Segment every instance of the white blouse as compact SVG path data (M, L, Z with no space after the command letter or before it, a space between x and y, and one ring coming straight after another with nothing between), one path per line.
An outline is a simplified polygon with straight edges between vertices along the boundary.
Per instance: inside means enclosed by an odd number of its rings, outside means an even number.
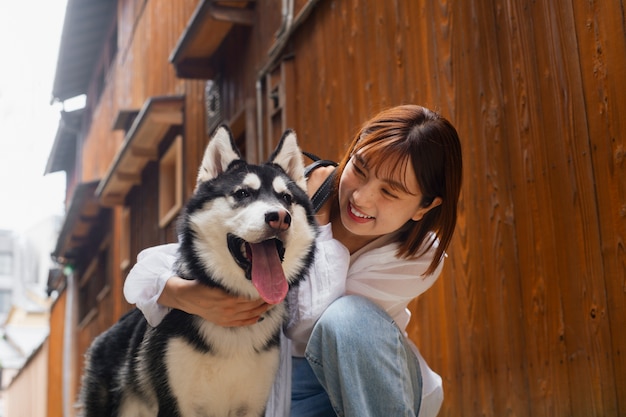
M442 261L432 275L422 276L433 258L437 242L425 253L416 259L397 258L398 243L393 241L395 236L387 236L377 239L351 255L345 246L332 237L331 224L321 226L317 242L315 260L308 277L296 290L289 293L291 309L285 333L292 343L284 343L283 347L290 345L290 355L302 356L314 324L329 304L344 294L352 294L364 296L381 306L394 320L401 330L405 332L410 319L410 312L407 307L409 302L430 288L440 274L443 266ZM168 278L176 274L173 270L178 244L169 244L146 249L139 254L137 263L130 271L124 285L124 294L127 301L141 309L151 326L157 326L170 309L156 304ZM442 379L430 369L415 346L411 344L420 362L423 380L423 397L419 417L436 416L443 401ZM290 364L282 363L276 394L290 392ZM288 398L271 399L268 410L275 408L273 416L288 415ZM283 362L288 362L289 355L283 350Z

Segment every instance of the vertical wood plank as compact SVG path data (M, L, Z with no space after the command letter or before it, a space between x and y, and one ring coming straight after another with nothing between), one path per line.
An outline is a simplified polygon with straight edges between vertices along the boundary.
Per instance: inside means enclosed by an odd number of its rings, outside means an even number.
M596 250L600 251L601 265L590 270L591 278L604 279L605 288L597 289L606 293L606 305L591 306L589 313L595 315L591 322L608 320L610 329L610 346L606 346L604 337L597 351L612 365L613 379L605 378L595 381L602 394L616 399L616 407L605 410L607 414L622 415L626 413L626 336L623 330L626 326L626 165L624 161L624 138L622 133L626 127L622 116L626 105L626 43L623 1L611 2L594 2L572 2L573 20L578 49L581 84L578 96L583 102L584 107L577 118L577 137L588 142L588 151L592 159L594 182L597 188L594 196L597 204L597 215L589 220L589 227L598 226L600 241ZM596 343L597 338L594 333L592 340ZM589 329L595 331L597 324Z
M546 182L550 176L545 151L546 136L539 129L535 118L540 118L544 108L536 84L541 75L537 73L535 58L541 51L541 46L536 45L532 32L533 23L527 5L503 4L499 11L498 23L502 30L502 43L497 44L502 58L503 86L506 110L504 121L511 150L511 187L515 204L515 221L518 238L520 278L522 282L525 334L529 349L527 357L531 398L531 415L570 415L572 411L568 393L570 382L566 370L566 352L563 311L559 273L552 260L557 259L557 242L550 219L542 214L549 212L552 204L551 191Z

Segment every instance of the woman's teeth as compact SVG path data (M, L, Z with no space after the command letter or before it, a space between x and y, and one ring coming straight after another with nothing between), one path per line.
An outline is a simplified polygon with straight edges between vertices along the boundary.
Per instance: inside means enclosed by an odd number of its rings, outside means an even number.
M369 219L373 218L372 216L368 216L358 211L353 207L355 206L350 205L350 209L351 213L357 217L365 219Z

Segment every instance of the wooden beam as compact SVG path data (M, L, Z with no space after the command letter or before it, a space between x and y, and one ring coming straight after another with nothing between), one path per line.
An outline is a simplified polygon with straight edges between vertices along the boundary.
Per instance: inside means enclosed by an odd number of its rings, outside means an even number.
M174 64L176 74L178 78L187 79L202 79L206 80L213 79L217 76L217 72L212 66L210 58L184 58Z
M158 160L158 147L148 148L133 147L132 149L131 147L131 153L135 156L142 158L146 158L149 160L154 161Z
M141 173L149 161L158 160L159 156L158 149L161 142L171 126L177 126L183 123L183 114L184 96L161 96L151 98L147 100L128 131L124 142L115 157L106 175L100 183L95 193L103 205L123 204L127 194L133 186L141 184Z
M139 173L133 172L123 172L119 171L115 173L115 175L116 179L121 182L128 183L135 185L141 184L141 176Z
M176 45L170 55L169 60L174 66L177 77L192 79L212 79L215 75L215 69L211 67L211 59L235 25L249 27L255 23L256 11L247 7L252 2L244 1L236 1L220 2L209 0L202 0L198 5Z
M218 5L215 3L209 3L209 13L211 17L217 21L222 21L240 25L251 26L254 24L255 14L254 10L237 7L225 6Z

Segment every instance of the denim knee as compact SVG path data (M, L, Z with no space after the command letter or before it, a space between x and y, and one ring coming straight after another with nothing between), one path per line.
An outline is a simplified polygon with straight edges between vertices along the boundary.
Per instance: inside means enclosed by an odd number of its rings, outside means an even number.
M356 348L360 345L370 344L371 340L376 334L389 336L389 331L399 334L399 330L390 316L381 308L371 301L361 296L347 295L336 300L326 309L314 327L307 348L307 353L317 357L316 352L322 348L321 343L327 348L331 346Z
M350 295L343 297L333 302L326 310L315 325L305 352L306 357L313 371L327 393L334 409L338 416L374 416L391 415L396 416L415 415L420 408L422 387L421 374L417 359L410 350L403 334L390 316L376 304L363 297Z
M390 316L380 307L370 300L362 296L354 295L346 295L334 301L326 310L319 319L323 326L330 324L334 326L353 328L355 324L362 322L381 321L383 322L394 323Z

